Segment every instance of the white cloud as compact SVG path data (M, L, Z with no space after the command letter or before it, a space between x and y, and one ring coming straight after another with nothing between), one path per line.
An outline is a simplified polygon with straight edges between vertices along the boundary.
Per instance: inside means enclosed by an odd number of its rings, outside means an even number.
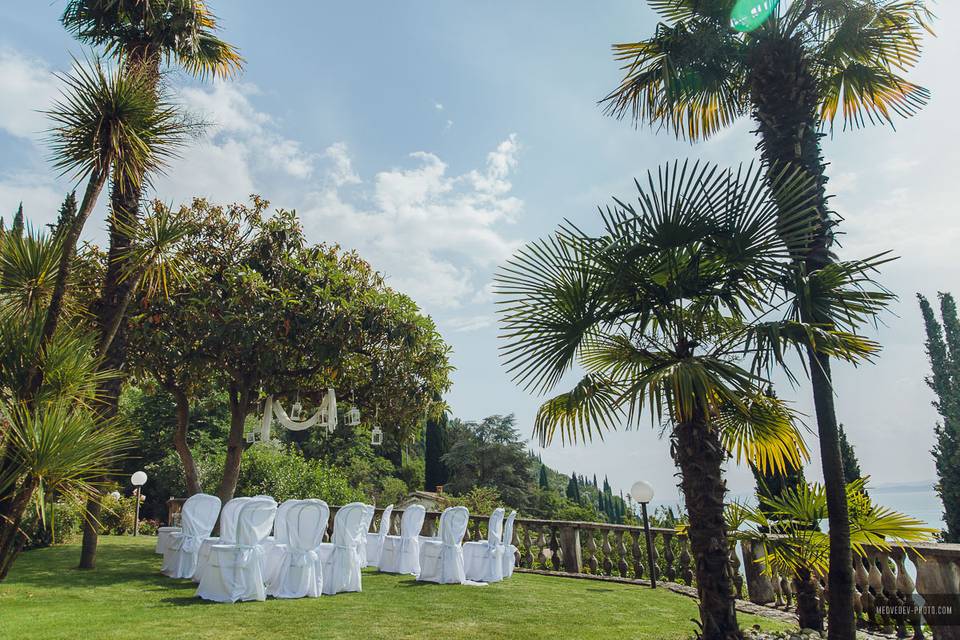
M13 50L0 48L0 80L3 89L0 101L0 128L13 136L35 140L48 128L49 124L41 110L49 108L55 98L59 95L58 82L44 61L27 57Z
M434 108L438 111L440 111L444 110L444 105L441 103L437 102L434 104Z
M511 194L510 174L517 166L517 154L520 148L515 135L511 135L488 154L485 167L458 175L449 175L447 164L434 154L419 151L409 155L411 166L376 173L370 189L356 198L346 199L339 191L345 166L353 176L345 146L338 144L328 149L327 155L336 158L328 186L311 194L309 206L300 210L306 229L320 238L329 239L358 250L389 276L391 285L433 309L457 308L483 299L493 268L516 249L517 243L503 235L502 226L512 223L522 210L522 202Z
M442 323L456 332L469 332L478 330L492 326L496 320L491 314L480 314L482 315L462 316L449 318Z

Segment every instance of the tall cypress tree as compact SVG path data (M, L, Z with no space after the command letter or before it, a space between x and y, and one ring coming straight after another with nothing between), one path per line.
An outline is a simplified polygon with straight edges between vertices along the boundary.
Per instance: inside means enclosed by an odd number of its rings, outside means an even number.
M436 486L445 484L448 480L449 472L446 465L443 461L443 457L447 452L448 447L447 436L447 426L448 418L444 412L439 418L431 418L427 420L425 438L425 491L436 491Z
M539 478L539 485L540 489L545 491L549 489L549 485L548 478L546 470L546 466L541 463L540 465Z
M845 432L843 424L840 424L838 428L839 440L845 481L849 483L859 479L863 476L862 475L858 459L854 448L847 438Z
M11 232L16 236L20 237L23 233L24 227L24 218L22 202L21 202L14 216L11 228Z
M53 224L48 225L51 229L52 233L55 237L62 233L71 226L73 220L77 214L77 204L75 191L68 193L63 202L60 209L57 221Z
M925 345L932 373L924 379L937 396L933 404L943 420L935 426L936 443L933 450L939 481L936 488L944 507L944 520L946 527L943 533L944 542L960 543L960 324L954 299L950 293L939 293L942 324L938 320L933 309L925 297L917 294L924 320L927 339Z
M575 473L573 473L570 478L566 490L566 497L572 501L579 503L579 489L577 481L577 477Z

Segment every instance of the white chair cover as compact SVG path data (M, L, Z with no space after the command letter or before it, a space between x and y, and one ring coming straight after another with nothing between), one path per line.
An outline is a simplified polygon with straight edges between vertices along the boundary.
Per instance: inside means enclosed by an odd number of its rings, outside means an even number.
M166 550L169 546L173 532L182 532L182 527L176 526L164 526L158 528L157 541L155 548L155 554L163 555Z
M358 546L358 550L361 563L361 567L366 567L368 559L367 552L367 538L371 524L375 515L375 505L366 505L366 508L364 512L364 521L362 526L363 534L360 538Z
M503 574L502 560L504 552L502 538L505 509L498 508L493 511L488 522L488 535L486 541L467 542L463 544L464 569L467 580L482 582L498 582L502 580Z
M282 529L288 542L276 544L272 551L268 574L267 594L279 598L320 597L322 590L323 577L322 564L315 549L321 544L329 516L329 509L325 502L300 501L284 512L285 521Z
M201 577L196 595L204 599L220 602L235 602L239 600L265 600L266 596L261 559L262 555L262 543L272 528L277 509L276 502L269 498L254 498L242 506L239 515L236 534L236 543L212 545L208 567Z
M514 526L517 513L516 511L511 511L510 515L507 517L503 534L503 540L502 575L504 579L511 577L513 573L516 562L516 557L517 547L512 543Z
M361 591L361 566L358 546L365 533L363 527L366 517L367 504L355 502L342 506L335 515L332 542L319 544L316 551L322 563L323 580L322 594L331 595L342 592Z
M378 568L381 572L417 575L420 571L419 556L419 535L425 516L425 508L421 505L412 505L404 509L401 521L401 536L388 535L384 536Z
M182 531L171 533L170 543L164 554L162 572L169 577L178 578L191 578L196 568L198 553L204 539L210 536L220 510L221 502L217 496L200 493L190 497L185 501L182 511Z
M286 513L296 505L304 501L295 499L288 499L279 505L275 519L273 535L267 537L262 544L265 556L268 556L274 545L279 544L284 544L288 541L286 531Z
M236 529L240 511L243 505L253 498L245 497L238 497L230 500L223 506L220 516L220 535L216 537L207 537L202 543L198 553L197 565L192 578L195 583L199 583L203 573L208 565L212 546L216 544L233 544L236 540Z
M380 526L378 532L368 532L366 535L366 554L367 558L366 567L378 567L384 539L389 533L391 518L394 504L389 504L383 511L381 515Z
M463 584L466 580L461 542L466 530L470 514L465 506L449 507L441 514L440 527L441 541L425 540L420 543L420 573L416 580L448 584Z

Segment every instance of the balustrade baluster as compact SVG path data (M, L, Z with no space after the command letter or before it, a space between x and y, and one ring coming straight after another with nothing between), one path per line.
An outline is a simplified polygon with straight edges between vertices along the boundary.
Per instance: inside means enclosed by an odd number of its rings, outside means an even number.
M736 595L737 599L743 599L743 586L744 582L743 577L740 572L740 561L736 551L736 540L730 540L729 561L732 579L734 583Z
M662 536L664 552L663 554L665 571L665 576L668 581L673 582L676 580L676 573L674 565L675 556L672 548L673 534L664 532Z
M617 530L615 536L618 559L617 568L621 578L627 578L628 569L629 567L626 560L627 556L627 549L624 540L624 530Z
M540 526L538 529L538 533L537 544L539 551L537 558L539 566L538 568L550 570L549 569L548 561L552 555L552 553L548 545L544 527Z
M643 555L645 547L645 542L641 542L644 536L642 530L634 529L632 533L632 543L631 548L633 561L634 579L642 580L644 572Z
M679 536L678 541L680 545L680 552L679 561L680 575L685 583L689 586L693 585L694 574L691 567L691 558L688 546L689 542L685 536Z
M907 552L902 548L896 548L893 553L897 569L897 580L896 587L901 601L904 606L908 607L909 611L904 617L903 637L907 637L906 623L909 623L913 630L913 640L922 640L923 636L921 619L919 613L915 608L917 601L915 597L915 584L906 568Z
M562 570L563 553L562 546L560 543L560 538L559 529L555 527L550 527L551 538L550 547L552 555L552 570L558 572Z
M587 540L585 545L587 556L587 564L590 574L595 575L598 573L597 546L595 537L596 533L596 529L588 529L583 531L587 536Z
M602 538L603 564L602 562L603 571L603 575L611 576L613 571L613 565L611 556L612 554L612 549L609 538L609 530L603 529L601 534Z
M523 541L523 545L524 549L521 561L521 566L524 568L530 569L534 568L534 563L535 557L533 553L533 543L530 532L530 524L524 524L523 527L524 534Z

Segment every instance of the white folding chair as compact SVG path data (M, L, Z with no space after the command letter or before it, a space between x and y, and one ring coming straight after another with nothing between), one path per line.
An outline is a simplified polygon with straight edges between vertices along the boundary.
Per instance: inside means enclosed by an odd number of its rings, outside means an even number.
M204 599L219 602L235 602L239 600L265 600L266 596L261 559L262 555L262 543L272 528L277 509L276 502L269 498L254 498L244 504L239 513L235 544L212 545L208 566L201 577L196 595Z
M463 551L461 544L469 519L469 513L466 507L458 506L445 509L440 518L440 541L426 540L420 542L420 572L416 580L448 584L463 584L466 580L464 566Z
M516 556L517 548L513 543L513 533L517 512L512 510L509 516L508 516L504 527L503 538L502 575L504 579L512 577L516 563Z
M211 547L215 544L230 544L235 542L236 528L240 510L245 503L252 499L248 497L238 497L230 500L223 506L220 516L220 535L216 537L207 537L202 543L198 552L197 565L192 578L195 583L199 583L203 573L208 565Z
M190 578L196 570L198 553L204 539L210 536L220 511L221 501L217 496L199 493L192 496L186 500L183 506L181 519L182 531L171 533L169 546L164 553L162 572L169 577L178 578Z
M464 572L468 580L480 582L498 582L502 580L503 573L502 562L503 553L502 538L505 509L496 507L488 521L488 533L486 541L467 542L463 544Z
M316 551L322 563L323 580L322 593L328 595L344 592L361 592L361 564L359 550L360 542L365 533L363 527L366 516L367 505L359 502L355 502L340 507L334 519L332 542L319 544Z
M363 534L360 539L358 546L358 551L361 563L361 567L366 567L368 558L367 553L367 536L372 522L375 515L375 505L365 505L364 518L362 525Z
M380 572L417 575L420 571L419 558L419 534L422 528L425 515L425 508L421 505L412 505L404 509L401 521L401 536L386 535L383 540L378 568Z
M375 532L368 532L366 535L366 550L367 560L365 564L366 567L378 567L384 539L389 533L391 519L393 508L393 504L389 504L382 512L381 517L379 531Z
M279 598L319 597L322 592L323 577L322 564L315 549L321 544L329 516L329 509L325 502L300 501L284 513L285 523L283 527L287 542L275 544L272 550L272 560L266 564L271 568L268 574L267 594Z

